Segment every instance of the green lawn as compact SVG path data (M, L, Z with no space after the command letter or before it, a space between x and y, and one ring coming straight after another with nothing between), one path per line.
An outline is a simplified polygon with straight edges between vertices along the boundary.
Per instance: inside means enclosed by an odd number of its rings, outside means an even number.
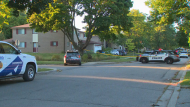
M135 61L135 57L137 56L135 56L131 58L128 57L130 57L134 54L132 53L127 54L127 56L119 56L108 54L100 54L90 53L91 57L92 58L88 59L89 55L90 54L84 54L82 57L82 63L93 62L99 61L108 62L117 62L115 63L124 62ZM41 65L48 64L58 65L62 65L64 64L63 59L64 53L25 53L28 54L35 56L37 61L37 64Z
M38 72L49 71L54 69L44 68L38 68Z
M180 85L185 86L190 86L190 71L187 71L185 76L184 79Z

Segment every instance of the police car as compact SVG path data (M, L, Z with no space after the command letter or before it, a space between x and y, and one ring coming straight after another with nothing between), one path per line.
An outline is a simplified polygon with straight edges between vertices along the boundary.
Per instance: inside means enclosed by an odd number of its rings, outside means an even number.
M19 50L9 43L2 41L0 41L0 80L5 79L13 78L18 77L23 77L24 81L31 81L35 78L35 74L37 73L38 68L35 57L30 55L24 54L21 53L21 50Z
M166 51L162 50L160 51L155 51L150 54L144 54L140 55L139 60L139 61L143 63L154 62L166 62L168 64L172 64L174 62L179 62L180 60L179 56L178 58L176 54L171 51L164 50Z

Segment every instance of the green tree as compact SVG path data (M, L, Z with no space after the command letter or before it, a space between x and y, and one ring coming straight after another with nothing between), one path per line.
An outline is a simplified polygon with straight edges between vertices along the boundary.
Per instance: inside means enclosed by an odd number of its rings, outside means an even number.
M11 14L9 18L7 18L7 20L8 24L3 24L2 28L2 32L0 32L4 35L5 39L9 39L12 38L12 31L11 27L25 24L27 23L27 17L25 12L21 12L18 14L21 14L17 17L16 17L12 15ZM14 11L10 12L13 13L13 12Z
M111 33L110 28L112 29L112 28L118 32L129 30L131 25L132 25L127 15L129 12L129 8L133 6L131 0L119 0L121 1L115 0L104 1L98 0L56 0L53 2L48 4L48 7L47 7L38 14L34 13L30 16L29 20L32 24L31 23L32 28L34 28L39 32L47 32L50 30L61 30L67 37L74 47L76 49L82 54L84 49L86 48L90 41L93 35L98 34L101 32ZM76 33L76 36L79 42L77 44L74 40L74 32L78 32L75 26L76 16L82 16L84 15L85 16L83 22L87 24L86 28L86 32L87 38L85 43L83 44L81 40L79 40L78 35L78 33ZM109 38L109 35L105 36Z
M188 41L189 35L183 32L185 31L181 29L177 32L176 37L177 35L177 41L180 47L183 47L188 48L189 46Z
M132 9L128 15L132 18L133 27L129 30L131 31L127 32L124 32L124 35L131 39L133 39L134 44L138 50L142 48L143 46L143 42L145 41L144 39L147 35L145 33L145 29L146 25L145 18L146 18L145 14L142 13L137 10L133 9L133 11Z
M8 24L7 19L10 15L10 9L6 6L8 2L7 0L0 0L0 32L1 34L1 29L3 25L4 24Z
M147 7L148 6L153 9L152 10L150 14L151 16L151 20L156 22L156 24L163 25L173 24L174 22L176 23L186 31L189 29L190 25L190 1L188 0L148 0L146 3Z
M126 43L126 47L128 51L129 52L134 50L135 49L135 45L134 44L133 39L127 39Z

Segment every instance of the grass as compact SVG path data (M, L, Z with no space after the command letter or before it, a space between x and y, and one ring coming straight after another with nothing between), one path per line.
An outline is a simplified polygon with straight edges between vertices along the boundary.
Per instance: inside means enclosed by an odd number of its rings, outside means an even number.
M132 53L128 53L127 56L119 56L108 54L99 54L91 53L87 53L82 56L82 63L91 62L101 61L106 62L117 62L115 63L121 62L125 62L134 61L136 56L135 56L132 58L128 58L126 57L130 57L134 54ZM49 64L58 65L62 65L64 64L63 59L64 53L25 53L28 54L32 55L36 57L37 63L39 65ZM91 58L89 60L89 56L90 54Z
M37 61L37 64L40 65L52 64L53 65L63 65L65 63L62 61Z
M184 79L180 85L183 86L190 86L190 71L187 71L185 76Z
M54 69L44 68L38 68L38 72L49 71Z
M126 62L135 61L137 59L135 58L122 58L122 57L118 59L105 60L102 61L105 62L116 62L117 63L122 62Z

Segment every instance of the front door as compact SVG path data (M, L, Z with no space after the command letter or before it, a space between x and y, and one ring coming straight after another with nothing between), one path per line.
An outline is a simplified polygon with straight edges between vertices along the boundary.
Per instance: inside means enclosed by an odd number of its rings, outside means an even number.
M38 43L37 42L33 42L33 52L38 52Z

